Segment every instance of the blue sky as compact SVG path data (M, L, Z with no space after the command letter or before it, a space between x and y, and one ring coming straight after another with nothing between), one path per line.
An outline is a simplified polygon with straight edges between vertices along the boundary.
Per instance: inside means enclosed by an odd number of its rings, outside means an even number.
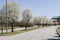
M23 10L27 8L30 8L32 10L33 16L48 16L46 17L50 18L54 16L60 16L60 0L8 0L8 2L18 2L20 6L20 9ZM0 0L0 10L5 3L5 0Z

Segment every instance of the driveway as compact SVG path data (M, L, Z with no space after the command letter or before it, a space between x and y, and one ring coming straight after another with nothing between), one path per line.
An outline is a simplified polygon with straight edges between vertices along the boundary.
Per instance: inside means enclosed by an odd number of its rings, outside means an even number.
M56 28L59 26L53 26L49 27L41 28L39 29L27 32L20 34L19 34L12 36L4 36L2 37L1 35L0 40L59 40L60 39L56 33Z

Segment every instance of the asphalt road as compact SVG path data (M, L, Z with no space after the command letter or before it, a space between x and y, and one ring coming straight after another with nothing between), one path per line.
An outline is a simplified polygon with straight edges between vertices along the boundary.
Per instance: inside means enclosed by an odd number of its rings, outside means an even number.
M56 28L59 26L52 26L50 27L42 28L35 30L34 30L20 34L19 34L12 36L4 36L2 37L1 35L0 40L60 40L60 36L59 38L58 35L56 33Z

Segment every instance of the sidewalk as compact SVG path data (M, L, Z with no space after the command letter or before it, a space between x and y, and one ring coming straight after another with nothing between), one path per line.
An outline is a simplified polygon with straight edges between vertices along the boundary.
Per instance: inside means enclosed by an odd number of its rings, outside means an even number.
M25 29L23 26L23 28L18 28L12 30L16 31ZM3 33L7 33L6 32L6 30L4 30L3 29ZM10 29L8 30L7 31L10 32L11 32L11 29ZM1 29L0 32L1 34Z

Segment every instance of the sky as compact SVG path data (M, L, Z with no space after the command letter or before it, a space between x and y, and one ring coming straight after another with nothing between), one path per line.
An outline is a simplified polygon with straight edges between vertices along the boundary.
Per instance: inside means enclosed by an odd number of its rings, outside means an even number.
M20 6L20 10L22 11L28 8L30 8L33 14L33 16L48 16L46 17L51 18L55 16L60 16L60 0L8 0L8 2L17 2ZM3 5L7 2L4 0L0 0L0 9L2 9Z

